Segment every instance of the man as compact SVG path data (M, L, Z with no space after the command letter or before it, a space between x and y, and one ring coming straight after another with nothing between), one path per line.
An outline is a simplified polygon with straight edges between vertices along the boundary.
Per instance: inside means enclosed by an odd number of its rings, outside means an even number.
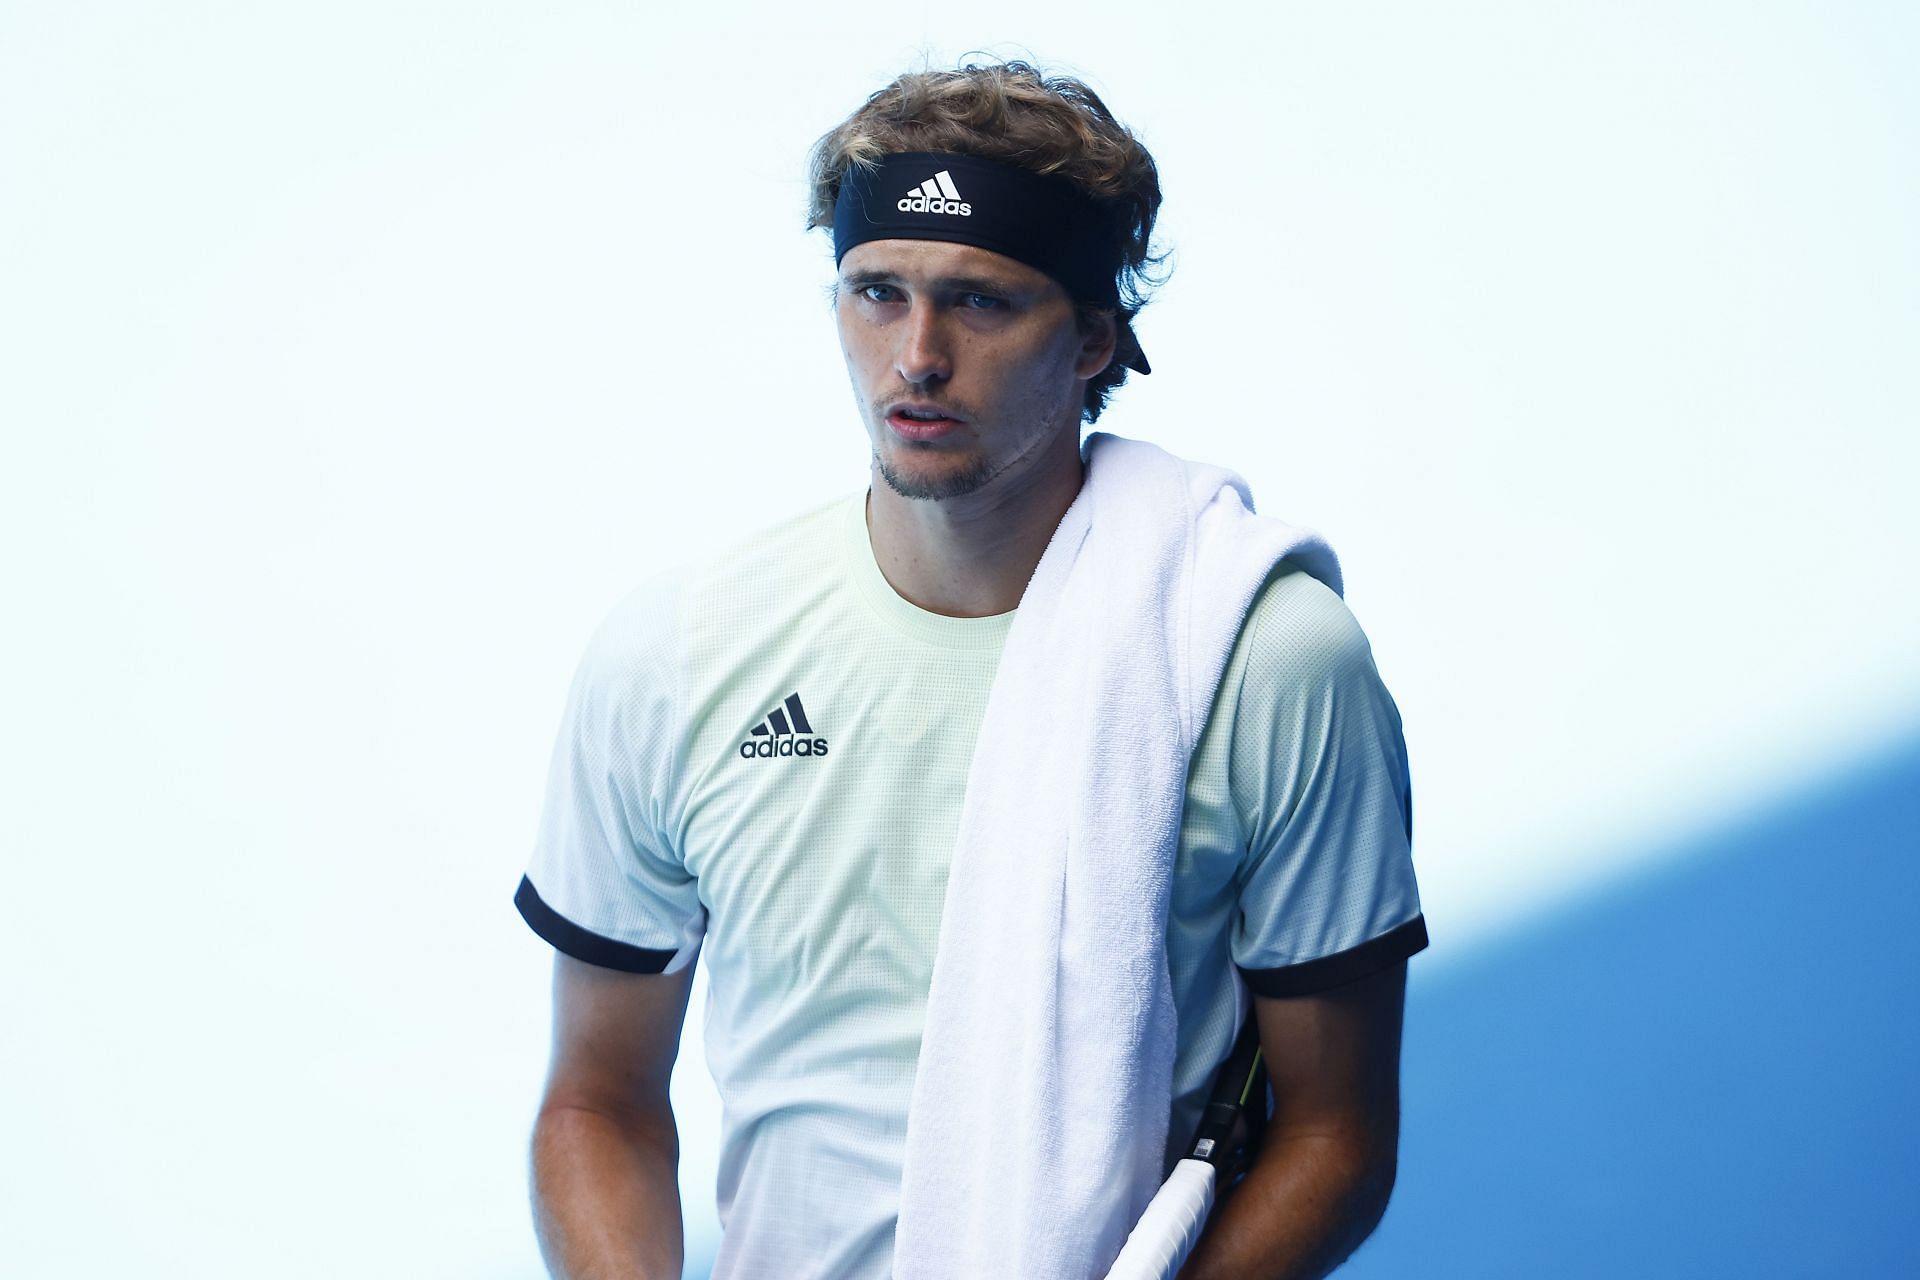
M554 1062L533 1139L535 1222L557 1277L679 1276L681 1261L676 1132L667 1090L696 956L709 966L708 1056L724 1105L719 1277L889 1277L908 1149L947 1099L915 1097L930 990L970 960L940 937L972 770L1023 766L973 760L1003 649L1049 545L1091 475L1078 432L1145 357L1131 327L1154 261L1148 247L1160 195L1152 158L1086 86L1015 63L903 75L816 146L810 226L834 228L839 266L835 317L871 455L871 491L826 506L696 567L661 575L614 611L581 663L556 751L541 836L515 902L556 949ZM1398 715L1336 586L1287 559L1271 567L1243 614L1182 778L1159 971L1179 1015L1151 1158L1157 1173L1179 1156L1250 999L1276 1101L1258 1162L1212 1219L1183 1277L1319 1277L1343 1260L1379 1221L1394 1179L1404 961L1427 944L1409 857L1410 795Z

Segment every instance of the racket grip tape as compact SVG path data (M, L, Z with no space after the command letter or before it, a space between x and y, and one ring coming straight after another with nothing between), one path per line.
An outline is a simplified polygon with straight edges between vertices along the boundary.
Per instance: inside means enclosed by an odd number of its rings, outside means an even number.
M1200 1237L1213 1203L1216 1171L1210 1162L1188 1158L1178 1163L1131 1231L1105 1280L1172 1280Z

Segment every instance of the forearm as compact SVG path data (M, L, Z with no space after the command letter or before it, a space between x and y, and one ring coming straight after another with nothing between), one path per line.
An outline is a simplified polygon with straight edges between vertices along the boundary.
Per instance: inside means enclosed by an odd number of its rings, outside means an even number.
M1393 1180L1391 1156L1369 1162L1362 1147L1342 1139L1311 1134L1282 1138L1271 1135L1251 1170L1213 1217L1179 1275L1180 1280L1318 1280L1343 1262L1374 1229L1385 1209Z
M546 1263L555 1280L678 1280L682 1272L683 1242L677 1175L677 1134L670 1109L615 1113L562 1105L543 1109L535 1124L532 1155L535 1226Z

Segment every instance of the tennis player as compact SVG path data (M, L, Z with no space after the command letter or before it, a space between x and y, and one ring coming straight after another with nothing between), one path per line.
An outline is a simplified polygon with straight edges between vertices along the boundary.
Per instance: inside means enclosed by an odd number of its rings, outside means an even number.
M901 75L820 140L812 156L810 225L835 233L839 275L833 307L870 467L868 484L741 545L649 578L601 626L576 674L553 761L544 817L516 906L556 955L552 1064L531 1142L536 1229L555 1277L679 1277L682 1265L677 1133L667 1091L696 960L708 971L707 1056L725 1106L717 1184L724 1238L714 1274L727 1280L884 1280L891 1275L907 1122L954 841L997 661L1034 569L1085 479L1081 434L1131 374L1150 370L1132 324L1153 279L1150 239L1161 196L1153 158L1085 85L1016 62ZM1405 961L1427 942L1410 856L1411 790L1399 715L1337 590L1283 559L1252 598L1190 762L1166 930L1166 965L1179 1018L1165 1164L1182 1156L1250 1001L1275 1102L1257 1162L1214 1215L1181 1274L1191 1280L1325 1275L1378 1223L1394 1182Z

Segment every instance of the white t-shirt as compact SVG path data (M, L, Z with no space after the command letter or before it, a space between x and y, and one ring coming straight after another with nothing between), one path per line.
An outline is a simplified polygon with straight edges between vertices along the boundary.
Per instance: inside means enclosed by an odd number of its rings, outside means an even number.
M569 956L633 972L675 972L702 954L708 972L707 1055L724 1107L717 1198L724 1235L714 1274L722 1279L888 1278L905 1130L949 864L975 739L1012 614L964 620L925 612L897 596L876 567L858 493L768 531L714 561L653 580L618 605L591 643L574 682L553 761L539 840L515 901L531 927ZM1172 891L1166 951L1179 1020L1168 1165L1182 1153L1238 1018L1239 984L1276 997L1324 990L1395 964L1427 945L1410 855L1411 795L1400 721L1358 623L1330 587L1283 562L1253 600L1192 763Z

